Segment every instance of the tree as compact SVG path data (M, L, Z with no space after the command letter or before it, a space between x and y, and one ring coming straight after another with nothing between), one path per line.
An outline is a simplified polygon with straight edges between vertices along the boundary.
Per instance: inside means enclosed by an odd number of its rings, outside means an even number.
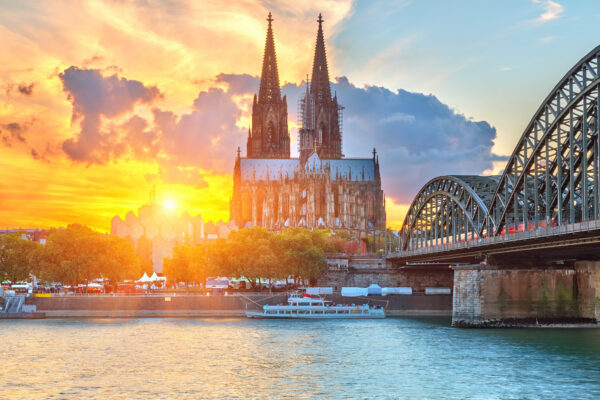
M327 238L327 246L325 250L326 253L341 253L345 252L345 249L347 241L344 239L336 235L332 235L328 237Z
M212 262L210 256L210 250L211 244L199 244L192 248L190 268L191 268L192 274L194 281L205 284L208 277L215 275L220 275L218 270Z
M327 246L325 238L327 231L311 231L300 228L292 228L284 231L277 238L278 255L285 266L289 274L294 274L297 278L301 278L315 279L324 273L327 267L324 255L324 251Z
M40 246L38 243L23 239L18 233L0 236L0 281L9 280L14 283L15 282L28 279L30 274L33 272L36 266L36 255Z
M182 245L178 245L173 248L172 257L166 257L163 262L164 273L171 282L184 282L187 284L193 282L205 284L207 278L219 273L217 266L211 258L211 251L212 244L201 244L196 246Z
M185 282L187 286L190 282L194 281L194 276L191 264L192 264L192 248L186 245L178 245L173 248L171 257L166 257L163 261L163 271L170 282Z
M137 254L140 262L141 268L141 273L146 273L150 276L153 272L152 249L152 243L144 234L137 240Z
M54 230L49 236L44 248L43 261L44 280L67 283L74 285L86 282L100 276L100 270L98 260L103 251L103 247L99 242L100 234L84 226L77 224L73 224L64 229Z
M264 228L256 227L231 232L229 239L229 255L228 259L233 270L237 272L238 277L242 276L248 279L254 288L260 282L260 278L265 278L272 279L282 274L277 274L277 267L278 261L274 254L271 241L273 234Z
M51 232L43 249L38 256L41 266L40 270L41 278L48 281L62 282L75 285L102 277L116 281L139 278L140 270L140 263L133 245L128 239L118 237L114 235L104 235L89 228L78 224L73 224L64 229L58 229Z
M100 276L107 278L112 281L122 281L126 279L137 279L141 273L141 267L139 258L133 245L129 239L119 237L115 235L102 236L98 244L102 247L98 260Z
M346 243L344 252L347 254L354 254L358 252L359 248L359 244L358 240L354 240Z

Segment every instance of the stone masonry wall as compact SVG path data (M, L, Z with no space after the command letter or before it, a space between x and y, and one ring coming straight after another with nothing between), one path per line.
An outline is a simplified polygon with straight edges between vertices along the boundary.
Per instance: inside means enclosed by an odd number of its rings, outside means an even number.
M377 284L382 287L411 287L414 292L423 292L426 287L441 287L452 288L453 282L453 271L449 269L447 270L410 270L388 269L373 269L369 270L343 271L329 271L318 279L317 286L333 287L335 291L345 287L353 286L356 287L366 287L372 284Z
M478 265L457 267L454 274L453 326L479 326L483 327L563 324L576 323L595 323L598 318L598 292L600 288L600 263L582 263L573 268L550 268L546 267L522 269L514 268L500 268L492 266Z
M582 315L588 315L600 322L600 262L596 261L583 261L575 263L575 269L577 276L577 286L579 293L579 310Z

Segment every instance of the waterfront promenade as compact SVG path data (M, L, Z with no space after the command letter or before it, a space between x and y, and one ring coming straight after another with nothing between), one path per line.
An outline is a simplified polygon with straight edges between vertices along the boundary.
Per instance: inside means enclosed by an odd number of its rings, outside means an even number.
M26 303L35 307L37 312L44 313L46 318L97 318L101 317L118 318L174 317L245 317L245 309L258 309L265 304L282 304L287 302L287 293L240 293L226 296L222 295L178 294L160 293L162 294L138 295L63 295L48 297L32 297L27 299ZM386 307L387 316L451 316L452 300L451 295L428 295L349 297L335 295L328 298L335 304L360 304L369 303Z

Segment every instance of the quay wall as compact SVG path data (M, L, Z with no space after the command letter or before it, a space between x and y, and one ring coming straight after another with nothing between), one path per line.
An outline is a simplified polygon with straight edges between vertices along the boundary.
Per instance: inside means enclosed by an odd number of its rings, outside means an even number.
M36 305L37 311L45 314L46 318L128 318L151 317L244 317L247 303L249 311L259 309L264 304L282 304L287 302L287 294L261 295L252 295L211 296L195 295L174 295L98 296L60 296L45 298L29 298L26 303ZM450 316L452 312L452 295L376 296L351 298L335 295L328 298L334 303L349 304L360 304L367 303L384 306L389 316Z
M461 266L456 269L454 275L453 308L452 325L462 327L513 327L536 326L555 326L589 324L597 324L600 319L600 262L584 262L576 262L573 267L541 266L539 268L484 265Z
M332 287L336 290L341 290L342 287L354 286L355 287L367 287L372 284L377 284L382 287L411 287L414 292L424 292L426 287L439 287L452 288L454 279L452 269L408 269L386 268L384 269L330 270L318 279L317 284L319 286Z
M166 295L121 295L61 296L34 298L28 299L27 303L36 305L37 311L45 313L47 318L54 317L229 317L243 316L248 303L248 308L257 308L265 304L279 304L286 300L286 294L260 295L209 296L201 295L164 294Z

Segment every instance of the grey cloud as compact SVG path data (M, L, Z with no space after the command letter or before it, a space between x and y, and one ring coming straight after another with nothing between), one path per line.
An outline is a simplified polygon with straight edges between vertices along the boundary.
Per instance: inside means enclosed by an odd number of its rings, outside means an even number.
M31 96L33 92L33 89L35 84L33 83L27 84L21 83L23 84L19 84L17 88L18 92L26 96Z
M0 139L3 145L7 147L12 147L12 145L20 143L24 144L28 142L27 141L24 135L27 128L25 125L15 122L5 124L1 124L0 135Z
M58 75L73 106L72 121L79 121L81 130L76 138L67 139L63 144L63 150L72 160L93 163L107 163L111 158L121 156L128 145L123 142L118 131L103 131L101 125L102 117L110 119L132 110L136 103L151 103L162 95L157 88L153 86L145 86L142 82L131 80L115 75L104 77L99 70L91 69L82 69L72 66Z
M336 92L340 103L344 106L343 137L343 149L346 157L370 157L373 146L377 148L380 161L383 184L386 194L403 204L409 203L418 190L430 179L436 176L450 174L479 174L492 167L492 162L507 159L492 153L496 130L487 121L473 121L458 113L432 95L409 92L401 89L395 92L383 87L369 86L359 88L351 84L346 77L340 77L331 87ZM305 89L288 83L283 89L288 95L290 105L294 105ZM296 119L295 108L290 106L290 119Z
M35 83L28 83L30 84L24 83L17 84L13 83L8 83L3 86L4 91L7 96L11 95L14 89L16 88L17 92L22 95L27 96L31 96L33 93L33 89L35 85Z
M221 173L231 172L233 158L235 150L240 143L245 140L245 130L236 126L236 120L241 116L242 112L231 98L232 93L216 88L211 88L206 91L202 91L194 101L192 111L179 117L170 111L154 110L154 121L161 134L160 142L161 148L170 160L176 160L182 166L192 166Z

